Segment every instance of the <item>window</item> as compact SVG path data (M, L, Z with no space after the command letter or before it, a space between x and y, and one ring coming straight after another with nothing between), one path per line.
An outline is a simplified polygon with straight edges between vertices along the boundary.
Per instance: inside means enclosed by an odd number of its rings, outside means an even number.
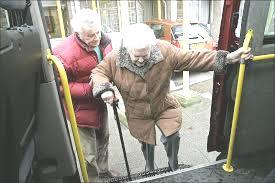
M138 0L137 2L137 22L144 22L144 8L140 2Z
M177 19L183 19L183 1L177 1Z
M241 0L240 4L239 13L238 21L237 28L235 30L235 36L239 38L240 38L241 30L242 16L243 18L244 5L245 1L243 0Z
M164 29L163 25L155 24L153 24L150 26L152 30L153 30L155 35L157 39L162 38L164 35Z
M47 29L50 38L57 38L61 37L61 32L59 24L58 16L55 5L52 7L44 7L44 15L48 30Z
M100 11L101 21L101 22L103 25L107 25L109 28L115 32L119 32L120 30L119 23L118 8L117 1L115 0L102 0L97 2L99 2Z
M60 38L61 36L61 29L59 21L56 3L55 1L42 1L43 10L44 12L44 16L47 26L49 38ZM60 1L62 2L61 7L63 20L65 32L66 36L67 34L68 36L71 31L69 21L69 15L67 5L68 4L64 1Z
M129 20L129 24L132 24L137 23L137 19L136 8L136 2L134 1L128 1L128 6Z
M0 7L0 28L8 28L9 27L8 14L7 10L3 9Z
M196 0L191 0L189 1L177 1L177 19L183 19L184 6L187 7L185 6L189 7L190 11L191 10L193 11L188 12L188 17L191 22L199 22L200 18L199 20L199 11L202 11L202 9L200 9L200 2Z
M25 18L23 10L19 9L5 9L0 7L0 28L16 27L21 26L25 23Z
M275 4L273 0L271 0L270 3L269 11L268 14L265 27L264 36L263 44L273 44L275 43L274 38L275 40L274 25L275 27L274 21L275 21L274 4Z
M139 1L133 0L129 0L128 3L128 8L129 20L129 24L135 24L133 23L143 22L143 13L144 9L142 5Z
M274 6L274 1L271 1L270 3L269 12L267 18L265 29L264 35L267 36L275 35L274 34L274 28L275 24L274 23L275 19Z

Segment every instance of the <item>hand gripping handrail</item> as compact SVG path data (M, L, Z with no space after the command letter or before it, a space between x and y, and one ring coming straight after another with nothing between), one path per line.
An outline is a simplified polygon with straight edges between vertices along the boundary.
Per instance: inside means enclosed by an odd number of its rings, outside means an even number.
M69 86L67 77L66 72L60 60L55 56L51 54L50 50L47 50L47 57L48 61L54 63L59 73L61 81L61 84L63 88L64 92L64 96L66 105L69 115L69 120L71 124L73 135L76 147L77 154L79 159L80 166L84 182L84 183L88 183L89 181L88 175L87 172L86 165L84 160L84 156L81 148L79 135L78 132L75 115L72 102Z
M227 172L232 172L233 170L233 166L231 165L232 161L232 157L234 144L236 132L237 122L238 122L239 108L241 99L243 84L245 69L245 64L244 55L242 55L241 58L239 70L237 87L235 103L234 108L233 118L232 122L230 138L227 156L227 160L226 164L223 165L223 169ZM249 29L247 33L244 41L243 46L244 49L248 49L249 45L250 42L253 36L253 30Z

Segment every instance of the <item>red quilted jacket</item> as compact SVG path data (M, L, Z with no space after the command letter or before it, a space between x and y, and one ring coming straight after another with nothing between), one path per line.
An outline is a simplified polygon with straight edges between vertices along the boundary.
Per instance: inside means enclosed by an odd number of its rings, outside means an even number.
M91 70L94 69L99 62L95 51L88 49L85 43L81 41L75 33L66 38L63 42L53 49L53 54L57 56L62 62L66 71L67 75L75 113L78 126L82 127L95 128L100 128L102 123L103 113L105 109L106 111L106 106L102 100L96 99L91 95L91 86L89 85ZM111 40L107 36L102 33L102 36L99 47L103 55L103 59L112 49Z

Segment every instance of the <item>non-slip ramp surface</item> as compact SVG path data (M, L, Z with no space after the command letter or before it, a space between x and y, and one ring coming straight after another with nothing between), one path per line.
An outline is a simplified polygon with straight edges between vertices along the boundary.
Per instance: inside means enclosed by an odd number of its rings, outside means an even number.
M275 151L271 152L259 153L256 155L252 155L248 157L239 158L233 162L234 172L230 173L225 172L222 168L222 165L227 161L222 160L207 166L197 166L190 168L185 169L174 172L169 172L165 174L159 175L152 177L136 180L134 182L148 182L152 183L169 182L177 183L188 182L204 182L235 183L262 183L268 175L275 167Z

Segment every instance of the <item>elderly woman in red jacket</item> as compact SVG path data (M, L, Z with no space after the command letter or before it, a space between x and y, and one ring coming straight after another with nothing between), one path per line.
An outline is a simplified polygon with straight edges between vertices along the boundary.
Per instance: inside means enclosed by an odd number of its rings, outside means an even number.
M68 37L52 51L62 62L67 74L77 123L82 147L87 164L88 174L96 172L101 177L111 177L113 176L108 167L108 155L109 133L107 119L108 119L107 115L106 104L101 100L95 99L90 93L93 86L89 86L89 78L91 70L95 68L112 49L111 40L101 32L100 16L94 11L87 9L82 9L76 14L72 20L72 26L74 33Z

